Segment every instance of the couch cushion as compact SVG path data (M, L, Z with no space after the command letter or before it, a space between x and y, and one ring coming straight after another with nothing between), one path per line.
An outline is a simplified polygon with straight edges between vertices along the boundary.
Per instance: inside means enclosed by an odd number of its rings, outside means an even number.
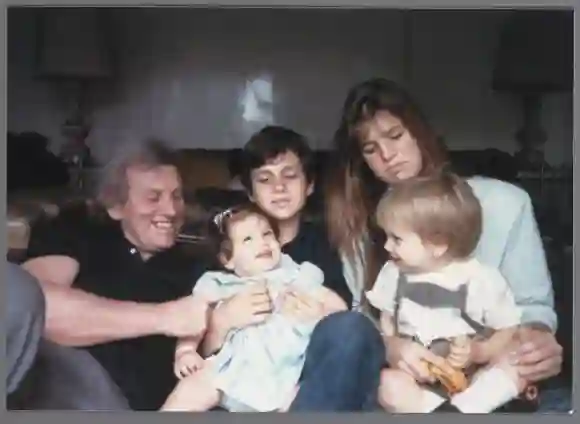
M230 152L226 150L182 149L181 149L178 156L178 167L182 177L185 190L190 191L202 187L206 187L227 188L231 178L229 164Z
M246 194L242 191L207 187L209 188L200 188L186 195L186 216L186 222L183 231L185 237L205 237L207 226L214 215L220 211L244 202L248 200Z

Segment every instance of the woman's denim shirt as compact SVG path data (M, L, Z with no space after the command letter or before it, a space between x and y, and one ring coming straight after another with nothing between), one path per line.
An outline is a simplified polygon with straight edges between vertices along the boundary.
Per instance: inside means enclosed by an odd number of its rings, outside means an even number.
M554 300L552 283L546 260L545 254L530 198L526 191L514 185L498 180L480 177L475 177L467 180L481 203L483 214L483 231L474 255L482 262L498 268L510 284L517 303L522 309L522 323L541 322L555 331L557 326L557 317L554 310ZM362 268L359 262L354 266L343 257L344 272L347 282L353 293L353 309L358 309L362 292Z

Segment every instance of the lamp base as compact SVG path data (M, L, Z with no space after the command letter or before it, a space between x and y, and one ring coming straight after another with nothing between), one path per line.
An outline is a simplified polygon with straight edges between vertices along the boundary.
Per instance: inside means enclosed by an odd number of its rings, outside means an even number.
M545 165L543 147L547 139L547 135L541 124L542 99L540 93L527 93L522 95L522 108L523 124L521 129L516 132L515 138L520 146L520 150L514 155L519 163L520 170L537 170L542 169Z
M71 189L81 192L85 189L84 170L92 165L92 157L90 149L85 142L90 132L90 128L86 125L80 124L72 124L68 122L61 127L62 134L68 139L64 145L60 155L62 159L66 162L69 168L70 182Z

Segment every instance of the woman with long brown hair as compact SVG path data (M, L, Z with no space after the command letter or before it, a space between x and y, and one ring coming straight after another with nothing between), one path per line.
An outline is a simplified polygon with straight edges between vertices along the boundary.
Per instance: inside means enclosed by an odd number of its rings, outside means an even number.
M411 95L397 83L381 78L375 78L360 83L350 89L343 107L340 124L334 139L337 164L326 190L327 221L331 240L342 254L345 275L356 301L364 307L363 293L371 287L386 259L382 234L375 225L372 218L379 198L390 185L421 175L429 175L448 164L446 150ZM474 255L481 261L499 269L507 280L523 313L523 324L518 333L522 342L514 357L522 377L531 382L541 381L560 373L563 352L554 335L557 323L554 305L552 284L530 198L524 190L503 181L476 176L467 179L483 208L483 233ZM393 337L388 339L388 361L391 366L399 366L403 360L406 369L411 369L419 381L425 381L429 374L420 360L427 355L426 348L414 342Z

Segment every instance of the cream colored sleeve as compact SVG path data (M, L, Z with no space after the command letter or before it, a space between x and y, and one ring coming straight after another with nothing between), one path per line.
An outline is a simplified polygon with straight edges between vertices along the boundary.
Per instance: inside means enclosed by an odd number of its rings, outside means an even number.
M480 274L477 278L478 290L472 295L472 301L476 301L482 304L483 312L483 321L486 326L496 329L507 328L521 324L522 310L517 304L513 293L507 281L498 269L491 267L482 265Z
M371 290L366 292L365 294L370 303L379 310L385 312L393 313L395 305L395 298L398 284L399 270L392 262L387 262L380 271L374 284Z

